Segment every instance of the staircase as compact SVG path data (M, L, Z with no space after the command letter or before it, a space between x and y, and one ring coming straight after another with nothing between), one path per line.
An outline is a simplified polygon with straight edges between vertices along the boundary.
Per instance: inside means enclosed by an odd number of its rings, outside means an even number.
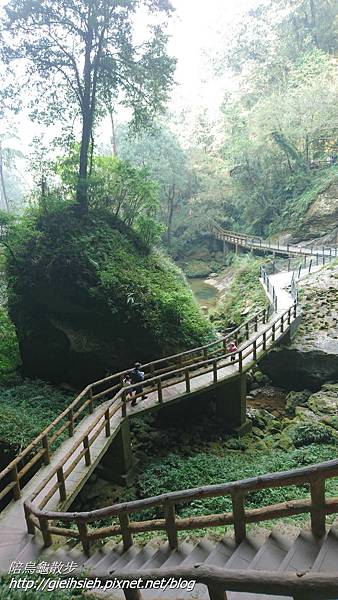
M231 537L225 537L218 542L205 537L195 543L181 540L176 549L171 550L168 542L157 542L155 538L142 547L134 544L127 550L123 551L123 545L110 542L94 552L89 558L84 554L79 545L45 549L38 539L27 535L27 542L15 560L24 563L31 561L66 564L73 561L77 564L77 572L89 577L106 576L112 579L117 575L121 577L124 573L139 577L143 576L147 570L157 570L159 580L165 574L165 570L188 568L192 569L197 565L220 568L225 570L285 573L321 573L338 572L338 527L333 526L323 538L317 538L308 530L297 531L293 527L289 534L281 533L275 528L270 534L265 529L257 530L252 534L248 534L244 540L238 544ZM145 600L208 600L210 596L206 586L197 583L192 591L169 589L160 591L148 589L141 592L141 598ZM227 592L227 600L268 600L271 595L242 592ZM123 590L109 590L110 600L119 600L125 598ZM293 596L274 596L273 599L280 600Z

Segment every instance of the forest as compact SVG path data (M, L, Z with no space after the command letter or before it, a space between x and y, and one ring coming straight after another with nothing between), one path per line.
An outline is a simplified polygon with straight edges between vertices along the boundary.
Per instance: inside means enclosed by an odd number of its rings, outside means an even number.
M309 267L296 258L241 251L214 238L214 227L274 243L318 249L329 247L338 248L338 6L334 0L247 0L239 13L211 1L210 12L220 9L225 20L197 40L205 69L182 107L176 92L185 89L179 76L185 53L173 31L183 17L182 0L4 0L0 6L0 294L0 469L4 469L86 386L132 366L137 361L143 364L214 343L267 307L267 296L259 281L263 269L271 274ZM124 488L94 479L88 481L75 503L75 510L93 510L105 504L156 495L179 489L228 481L331 459L336 453L338 440L337 363L337 260L325 267L322 276L299 288L298 300L304 313L294 345L274 351L247 374L247 415L252 430L241 438L233 437L209 410L201 414L197 406L189 424L173 411L173 418L149 415L135 419L131 427L132 444L140 466L136 480ZM185 505L179 516L227 509L218 498ZM287 500L285 489L250 493L249 508L258 508L263 497L277 503ZM148 510L147 518L160 518L155 509ZM330 482L328 493L336 494L336 482ZM7 593L0 585L0 600ZM291 523L303 524L301 516Z

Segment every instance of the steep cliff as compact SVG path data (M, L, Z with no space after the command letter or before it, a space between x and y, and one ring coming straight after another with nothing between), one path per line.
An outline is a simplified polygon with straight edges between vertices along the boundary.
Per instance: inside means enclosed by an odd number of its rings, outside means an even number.
M300 304L302 312L302 319L300 327L290 346L283 346L273 349L260 363L261 369L277 384L289 389L301 390L306 388L317 390L326 382L338 380L338 261L309 276L300 284Z

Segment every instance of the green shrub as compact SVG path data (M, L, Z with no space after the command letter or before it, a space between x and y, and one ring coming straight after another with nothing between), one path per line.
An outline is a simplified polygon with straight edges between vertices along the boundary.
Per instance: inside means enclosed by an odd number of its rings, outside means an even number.
M67 405L73 400L73 394L69 394L43 382L39 381L25 381L22 384L10 387L0 387L0 444L4 445L6 452L6 447L13 452L17 453L28 445L58 414L62 412Z
M0 384L10 383L15 377L15 373L20 364L18 344L15 328L11 321L5 308L0 306Z

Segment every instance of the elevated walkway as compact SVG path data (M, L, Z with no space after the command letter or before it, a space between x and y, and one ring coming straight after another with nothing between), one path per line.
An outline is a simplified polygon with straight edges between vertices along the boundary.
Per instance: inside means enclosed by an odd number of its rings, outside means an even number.
M114 460L126 471L131 465L129 434L129 421L134 417L202 394L213 395L220 413L234 429L245 424L245 373L276 344L291 336L298 322L297 304L285 286L289 287L290 274L281 273L261 280L269 296L273 288L278 307L278 312L262 311L230 334L202 347L151 362L143 367L146 375L144 385L147 399L131 407L130 388L123 388L122 382L127 370L91 384L13 461L0 474L0 500L8 499L9 503L0 516L0 569L6 571L13 560L24 562L40 559L56 560L52 541L57 538L76 539L81 542L82 551L61 548L56 554L65 560L77 556L79 569L83 567L92 571L123 578L137 574L150 579L162 575L167 579L172 569L199 580L191 566L195 561L206 566L207 570L202 570L200 596L168 596L168 598L205 597L206 584L211 600L224 598L224 590L242 591L253 573L267 569L296 572L300 563L319 571L331 568L333 555L337 559L335 529L326 537L325 516L338 512L338 499L325 500L325 478L338 476L338 460L284 474L273 474L250 480L167 494L163 496L117 505L89 513L71 513L67 510L103 456L114 447ZM303 534L299 540L284 540L272 533L268 539L252 541L246 534L246 524L310 511L312 534ZM310 484L311 498L250 510L244 508L245 494L250 490L304 483ZM177 517L175 505L200 498L230 494L232 499L233 513L184 518ZM203 539L195 547L178 539L178 531L234 525L235 540L227 538L217 544ZM134 544L133 535L145 531L163 531L167 537L167 543L158 546L151 544L141 549ZM152 506L160 506L163 517L158 519L131 521L129 516ZM106 547L89 557L93 541L116 537L122 538L121 544ZM91 529L89 524L109 518L110 526ZM126 600L138 600L142 597L138 591L127 590ZM228 353L229 341L235 339L239 350L235 355ZM225 569L221 583L217 572L208 567ZM240 574L247 566L250 574L249 579ZM257 575L257 590L264 579ZM324 249L323 256L333 255ZM236 571L240 577L228 575Z

